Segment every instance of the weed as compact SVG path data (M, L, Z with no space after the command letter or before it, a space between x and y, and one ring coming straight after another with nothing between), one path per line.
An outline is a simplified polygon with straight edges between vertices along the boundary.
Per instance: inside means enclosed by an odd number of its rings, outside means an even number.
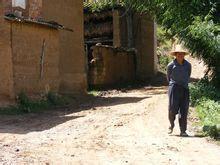
M22 92L18 95L17 100L17 105L4 108L0 108L0 114L5 115L15 115L27 113L31 113L42 112L43 110L50 109L56 107L67 105L69 105L72 100L70 97L65 96L61 96L55 93L51 92L48 93L40 99L36 100L33 100L28 97L25 92Z
M191 104L196 107L196 111L203 127L203 131L204 131L206 135L208 135L212 137L216 137L220 136L220 127L219 129L220 121L220 91L207 81L207 79L203 79L203 80L193 85L190 85L191 97Z
M95 90L92 90L88 92L88 94L96 97L99 95L99 92Z
M160 55L162 56L158 56L159 60L159 67L162 71L166 71L167 67L167 65L173 60L170 56L164 55Z

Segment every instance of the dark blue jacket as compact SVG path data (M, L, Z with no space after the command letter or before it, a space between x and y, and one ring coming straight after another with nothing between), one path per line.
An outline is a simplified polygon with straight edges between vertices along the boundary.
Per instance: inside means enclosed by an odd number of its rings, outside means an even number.
M170 63L168 64L167 69L167 79L169 83L169 85L176 84L183 86L184 88L188 88L188 84L190 79L191 73L191 64L186 60L185 59L182 65L178 63L176 59L174 60Z

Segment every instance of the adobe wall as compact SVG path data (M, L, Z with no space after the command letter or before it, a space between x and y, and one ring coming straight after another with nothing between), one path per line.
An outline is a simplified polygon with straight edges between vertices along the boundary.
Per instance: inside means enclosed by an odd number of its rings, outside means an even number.
M12 11L12 0L0 0L3 4L4 12L6 14L13 12Z
M122 47L122 43L121 36L122 33L121 29L122 31L121 24L121 20L119 19L121 14L120 10L113 10L113 45L116 47Z
M5 2L1 0L0 1L0 98L4 97L5 98L12 98L14 97L13 86L13 81L12 64L12 60L11 43L11 39L10 35L11 31L11 27L4 19L4 7L2 2Z
M134 27L133 31L135 40L134 43L134 47L136 48L137 52L136 58L137 60L137 79L142 80L148 80L148 79L156 74L158 70L157 69L157 61L158 61L156 53L156 49L157 45L156 40L156 25L154 21L147 15L135 14L134 17L133 27ZM126 17L120 17L125 12L121 11L116 11L118 10L114 11L114 45L123 47L127 47L128 43L127 30L127 26Z
M35 94L39 94L47 92L50 90L58 93L60 81L59 76L59 34L58 30L38 25L32 24L16 23L12 23L12 37L13 63L14 81L14 85L15 95L23 91L30 95ZM45 47L43 45L45 39Z
M90 65L89 74L89 84L92 86L100 87L112 85L116 85L121 83L125 83L134 81L135 77L135 69L134 52L131 52L123 50L118 48L114 48L110 46L94 46L93 49L93 55L94 59L92 61Z
M27 17L33 18L35 19L42 18L42 0L26 0L26 7L27 8L23 9L19 7L12 7L12 0L2 0L2 1L4 5L4 13L7 14L12 12L16 10L21 11L22 11L22 16Z
M63 25L74 30L74 32L62 31L60 33L60 49L61 53L60 68L61 81L60 90L63 93L68 93L73 94L78 93L83 94L81 93L86 93L87 87L86 61L84 50L84 30L83 23L84 25L83 18L83 1L77 0L67 0L63 1L59 0L43 0L43 10L42 14L44 19L51 20L58 22Z
M135 47L137 50L137 77L141 80L146 80L151 77L155 75L158 71L157 66L158 61L156 53L157 42L155 41L157 40L156 35L156 24L149 15L144 15L136 14L134 18L134 28L136 24L139 27L134 31L135 43Z
M29 17L34 18L42 18L42 0L28 0L27 9L29 12Z

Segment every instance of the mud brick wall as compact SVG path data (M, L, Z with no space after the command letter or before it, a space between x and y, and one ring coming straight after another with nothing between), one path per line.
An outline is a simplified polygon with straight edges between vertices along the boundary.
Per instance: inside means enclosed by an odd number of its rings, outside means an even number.
M5 11L5 7L3 4L4 0L0 0L0 98L4 97L8 98L12 98L14 97L13 92L13 83L12 64L12 60L11 43L11 39L10 35L11 29L10 23L9 25L4 19L3 16Z
M81 94L86 93L87 87L86 59L84 51L84 38L83 5L83 1L77 0L43 0L43 10L42 8L43 17L47 20L52 20L58 22L63 25L69 28L73 29L73 32L63 31L60 32L60 46L61 58L60 67L61 79L60 92L68 94Z
M137 29L135 29L135 47L137 50L137 75L140 80L148 80L149 78L155 76L158 71L157 64L158 66L158 60L156 52L157 45L156 28L156 24L152 18L148 15L144 15L136 14L134 17L134 26L139 25Z
M37 19L38 18L42 18L42 0L28 0L27 9L28 7L29 13L29 17Z
M23 16L26 17L30 17L35 19L42 18L42 0L26 0L26 8L24 9L17 7L12 7L12 0L0 0L3 2L4 6L4 13L7 14L15 11L16 10L21 11Z
M12 0L1 0L1 1L3 4L4 9L4 13L7 14L12 12Z
M40 25L30 24L12 23L12 40L13 62L14 84L15 95L22 91L23 91L30 95L35 94L39 94L47 92L50 90L58 93L60 83L59 72L59 31L55 29L45 27ZM45 39L45 42L44 53L45 51L44 58L42 53L43 51L43 42ZM41 73L41 69L43 69L42 74Z
M148 79L156 74L158 70L157 65L158 61L156 53L156 49L157 45L156 40L156 24L152 18L148 15L140 14L136 13L133 17L133 25L134 29L133 33L135 41L134 42L134 47L136 48L137 52L137 79L144 80L142 81L148 80ZM113 26L114 32L114 46L121 47L127 47L128 43L127 26L126 17L120 17L124 12L119 10L119 11L115 10L117 11L114 11L114 28Z
M89 83L91 86L104 87L102 86L117 85L122 83L126 83L134 81L135 77L135 69L134 52L130 52L123 50L122 50L108 46L94 46L93 49L93 56L94 58L90 65L89 74Z

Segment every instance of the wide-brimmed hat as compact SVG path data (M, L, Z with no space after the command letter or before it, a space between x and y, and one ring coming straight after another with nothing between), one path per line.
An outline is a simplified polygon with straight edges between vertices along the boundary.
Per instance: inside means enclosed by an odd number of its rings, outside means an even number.
M186 55L190 53L186 51L182 46L183 45L176 45L175 47L174 45L174 49L169 53L174 56L175 54L175 53L179 52L180 53L184 53Z

